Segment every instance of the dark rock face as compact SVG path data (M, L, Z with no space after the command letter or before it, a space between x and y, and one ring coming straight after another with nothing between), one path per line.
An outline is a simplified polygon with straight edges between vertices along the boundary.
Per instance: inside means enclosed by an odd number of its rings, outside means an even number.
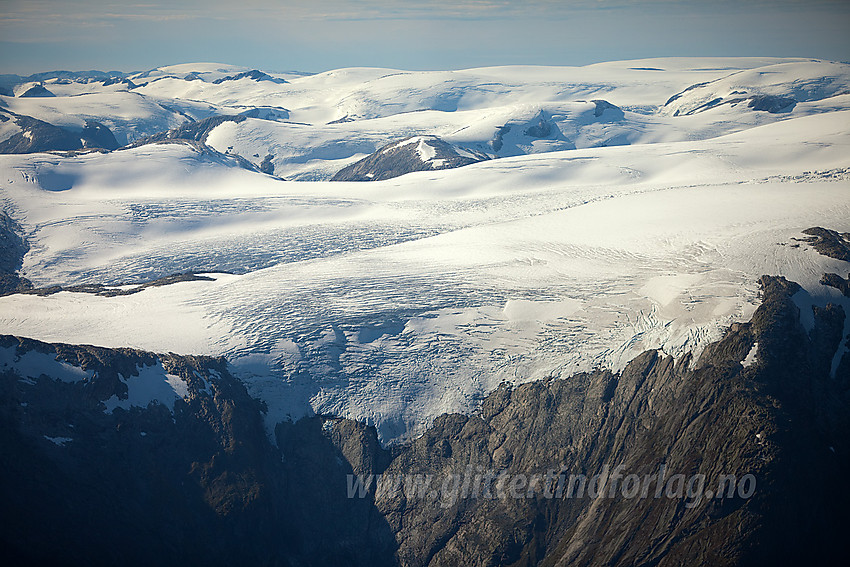
M33 288L33 284L27 279L13 273L0 273L0 296L10 295L17 293L25 293L31 291Z
M369 156L340 170L333 176L332 181L375 181L388 179L416 171L428 171L460 167L488 159L486 155L468 150L459 149L435 136L416 136L384 146Z
M552 133L552 127L542 114L538 118L537 122L525 130L526 135L536 138L546 138Z
M338 119L334 120L333 120L327 123L328 125L339 124L350 122L354 122L354 118L352 118L348 115L346 115Z
M50 91L42 85L39 84L32 87L27 90L18 96L22 98L25 97L55 97L55 94Z
M137 293L151 287L158 287L186 281L214 281L213 278L190 272L169 275L150 281L133 284L123 284L119 286L107 286L97 283L66 286L56 284L44 287L35 288L28 280L23 280L23 287L8 291L6 295L13 293L21 293L42 296L49 296L63 291L79 293L87 293L104 297L110 297L130 295ZM124 285L135 285L135 287L123 288Z
M109 128L99 122L92 120L87 120L81 136L86 142L86 147L90 147L101 148L109 150L117 149L120 145Z
M11 115L10 118L23 130L0 143L0 154L31 153L51 151L68 151L82 149L82 142L80 137L64 129L31 117L20 115Z
M130 80L126 78L118 76L114 76L104 80L103 85L105 86L109 86L117 84L123 84L127 86L127 88L131 90L138 86Z
M705 86L711 83L709 82L704 82L691 85L679 93L673 95L665 102L664 106L668 106L673 102L681 98L684 94L688 92Z
M80 131L73 131L68 128L59 127L49 123L27 116L9 113L2 116L8 120L14 120L17 126L21 128L21 132L17 133L0 143L0 154L32 153L54 151L74 151L86 148L111 150L120 147L110 129L97 121L87 120L84 128Z
M510 132L511 126L506 124L498 128L493 138L490 143L492 148L494 152L499 152L504 145L504 136Z
M421 438L401 447L381 448L374 428L349 420L318 416L276 426L274 446L263 433L261 407L229 373L224 360L41 343L12 337L0 338L0 404L4 543L15 560L59 559L69 563L260 563L272 565L591 565L707 565L836 564L850 551L844 520L850 497L844 486L850 467L850 358L846 353L833 378L829 364L843 340L844 311L835 305L814 309L814 327L807 334L792 296L801 288L785 279L765 276L761 281L763 301L750 322L736 324L695 361L689 356L676 360L651 351L638 356L618 375L606 370L498 389L487 397L476 415L441 415ZM128 397L128 377L156 365L185 383L187 393L170 408L160 405L105 412L104 400ZM30 376L37 355L58 359L54 378ZM86 377L73 383L60 377L70 366L87 371Z

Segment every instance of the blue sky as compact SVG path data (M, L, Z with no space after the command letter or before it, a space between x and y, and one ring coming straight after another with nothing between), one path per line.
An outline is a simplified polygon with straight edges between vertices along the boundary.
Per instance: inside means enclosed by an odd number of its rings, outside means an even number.
M348 66L377 66L410 69L445 69L504 64L578 65L610 60L663 56L737 55L809 57L850 61L850 0L815 0L733 1L659 0L644 2L625 0L530 0L523 2L496 0L312 0L263 1L259 0L142 0L124 3L106 0L0 0L0 72L23 73L60 69L143 70L162 65L198 61L216 61L280 71L289 70L319 71Z

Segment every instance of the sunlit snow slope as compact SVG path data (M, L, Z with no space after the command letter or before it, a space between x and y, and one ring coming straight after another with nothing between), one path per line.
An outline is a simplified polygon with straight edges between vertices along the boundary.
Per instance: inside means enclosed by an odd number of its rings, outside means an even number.
M39 285L136 282L184 271L214 271L215 281L184 282L115 298L65 292L45 297L18 294L0 298L0 331L45 340L226 356L253 394L268 403L267 425L313 411L366 419L389 441L411 434L443 411L468 411L501 381L525 381L603 366L617 369L647 347L678 355L697 351L733 321L748 319L757 303L756 279L763 274L784 275L805 286L798 304L849 302L835 289L818 284L823 272L849 273L850 263L828 258L794 239L814 225L850 233L850 65L804 60L728 59L667 59L611 63L579 68L508 67L434 73L347 69L311 76L269 74L270 79L239 77L246 69L209 65L170 67L130 77L138 86L122 95L174 103L169 108L205 108L210 113L266 116L217 125L205 142L220 152L237 154L258 164L270 154L277 178L240 168L194 144L151 144L107 153L0 155L3 209L23 227L30 246L21 274ZM456 169L419 172L379 182L318 182L388 143L421 134L494 158ZM50 112L63 112L62 95L50 99ZM78 112L79 101L69 104L67 122Z

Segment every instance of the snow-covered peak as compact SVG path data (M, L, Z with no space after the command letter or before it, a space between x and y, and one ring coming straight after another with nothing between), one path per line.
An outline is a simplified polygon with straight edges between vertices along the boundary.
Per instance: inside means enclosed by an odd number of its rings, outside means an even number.
M485 154L454 146L435 136L414 136L389 144L363 159L342 169L333 177L333 181L377 181L391 178L417 171L425 171L455 168L485 160L490 158Z
M187 80L191 80L195 79L210 82L228 76L251 70L247 67L216 63L187 63L158 67L147 71L134 74L130 76L130 80L143 82L147 80L152 80L166 77L179 78Z
M737 71L717 80L692 85L669 98L662 109L665 114L676 116L697 114L724 105L774 113L790 112L797 103L819 101L843 94L850 94L850 65L842 63L808 61L776 64L748 70Z

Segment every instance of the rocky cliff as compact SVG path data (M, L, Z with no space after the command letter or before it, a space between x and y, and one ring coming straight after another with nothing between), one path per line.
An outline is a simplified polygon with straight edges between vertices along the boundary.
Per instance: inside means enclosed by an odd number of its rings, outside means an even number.
M750 322L734 325L698 358L671 359L653 351L638 356L619 375L606 370L512 387L505 384L486 398L476 415L443 415L421 437L406 445L381 448L374 429L349 420L320 415L278 425L271 441L262 428L263 407L249 396L222 359L145 353L133 350L47 344L9 336L0 339L3 542L13 559L30 562L113 564L257 563L271 565L745 565L835 562L849 552L843 519L850 495L842 484L850 469L850 358L844 349L844 311L836 305L813 309L813 325L807 333L793 298L800 287L782 278L763 277L763 301Z

